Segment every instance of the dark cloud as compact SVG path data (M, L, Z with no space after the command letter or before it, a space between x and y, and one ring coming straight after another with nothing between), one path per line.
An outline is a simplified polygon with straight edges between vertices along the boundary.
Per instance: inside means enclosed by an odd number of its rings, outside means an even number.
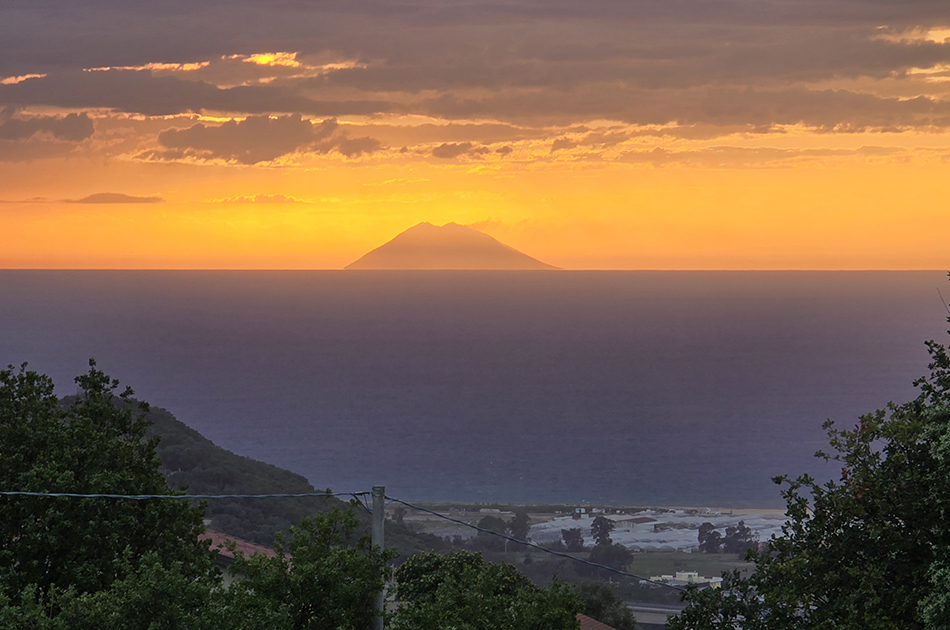
M910 99L888 98L845 90L814 90L796 88L779 91L725 90L710 91L689 110L684 110L679 120L686 123L710 122L723 125L744 124L755 126L801 124L824 131L898 130L905 127L923 126L950 127L950 102L922 96Z
M444 143L433 149L431 154L435 157L445 159L452 159L465 154L472 150L473 144L469 142L463 143Z
M28 139L39 133L48 133L57 139L72 142L79 142L92 136L94 132L94 124L86 113L72 113L65 116L34 116L26 118L12 117L7 109L7 114L0 113L0 139L7 140L19 140Z
M0 109L0 162L29 161L62 157L74 153L82 147L79 143L89 138L94 134L95 126L86 113L74 113L63 116L21 116L10 106Z
M470 142L462 143L443 143L432 150L432 156L443 159L453 159L464 155L476 157L491 153L493 152L489 147L483 146L476 146Z
M316 125L302 118L300 114L272 118L267 116L251 116L242 121L232 120L216 126L199 123L184 129L171 129L163 131L158 135L158 141L166 151L149 154L154 159L181 159L185 157L194 157L202 159L220 159L246 164L252 164L269 161L299 151L326 153L334 149L348 156L370 153L380 148L380 143L373 138L348 138L335 119L327 119Z
M319 100L308 98L287 87L277 86L241 86L222 88L200 81L183 80L173 76L154 76L150 70L108 70L89 72L60 72L10 85L0 85L0 102L22 106L41 105L75 108L107 108L119 111L156 116L213 111L243 113L301 113L318 116L361 115L393 111L394 104L375 100Z
M135 196L119 193L114 193L106 192L92 194L80 199L72 200L63 200L69 203L96 204L134 204L161 203L164 199L158 196Z
M768 36L779 26L807 31L858 26L869 29L886 24L893 28L947 23L946 0L909 1L889 0L674 0L656 1L602 0L585 4L567 0L501 0L458 2L447 0L368 0L358 3L334 0L317 3L290 1L265 6L250 0L209 1L159 0L152 2L93 1L45 0L7 6L0 27L0 77L59 67L94 67L145 64L151 62L193 62L226 54L259 52L263 50L342 50L377 59L404 59L425 52L432 56L454 50L438 43L456 40L456 52L489 54L493 48L502 56L518 45L514 33L531 46L545 39L539 35L556 33L549 48L561 48L575 55L582 49L624 40L611 36L590 37L608 27L637 35L625 41L637 41L643 32L656 31L657 37L684 46L683 29L696 28L709 32L729 27ZM498 32L498 38L486 39L484 34ZM476 35L481 35L482 46L475 47Z
M336 143L336 149L341 153L348 157L357 156L366 153L368 154L376 151L381 147L381 143L376 139L368 137L360 137L356 138L345 138Z
M425 144L448 142L466 142L486 144L509 142L544 137L548 131L543 129L495 123L453 123L445 124L397 125L374 122L367 125L366 129L375 137L392 146L399 146L405 144Z
M484 98L462 100L450 97L427 100L425 111L433 116L477 118L493 115L524 123L529 121L554 125L567 125L581 118L615 120L638 125L666 125L672 123L687 125L716 125L732 129L743 125L747 131L761 130L774 125L802 125L825 131L896 130L914 127L950 127L950 101L923 96L912 98L885 97L847 90L818 90L801 87L781 90L727 89L702 89L668 92L604 87L587 91L579 90L553 99L541 93L495 95ZM562 141L559 148L568 146Z
M638 150L626 152L620 156L619 161L630 163L644 163L659 167L674 165L716 168L755 167L788 165L827 158L884 158L899 157L903 150L891 147L862 147L855 149L793 149L730 147L711 147L701 149L673 151L660 148L649 150Z
M507 123L509 137L468 135L478 130L457 130L398 144L514 142L545 125L567 126L603 118L643 125L680 124L770 130L777 125L802 124L826 131L947 126L946 101L934 96L947 90L912 70L950 64L950 44L929 40L925 33L950 21L946 0L603 0L585 3L574 0L389 0L259 3L243 0L126 2L46 0L6 7L0 26L0 78L42 74L48 75L0 86L0 102L27 107L39 105L79 109L102 108L152 115L215 111L247 115L296 113L316 117L403 113ZM222 57L287 50L305 57L354 60L349 66L318 74L279 69L263 84L247 64ZM208 61L211 65L198 74L121 70L82 72L83 67L135 67L157 62L182 64ZM336 149L354 155L374 150L371 140L348 139ZM571 138L594 147L618 143L620 138ZM864 82L847 90L823 89L844 80ZM878 85L881 79L899 87L901 100ZM166 146L161 152L186 151Z
M216 126L199 123L185 129L172 129L161 132L158 137L159 143L166 148L179 151L191 151L200 156L225 159L247 164L269 161L327 139L338 129L337 120L330 119L316 125L298 115L273 118L265 116L253 116L241 121L232 120Z

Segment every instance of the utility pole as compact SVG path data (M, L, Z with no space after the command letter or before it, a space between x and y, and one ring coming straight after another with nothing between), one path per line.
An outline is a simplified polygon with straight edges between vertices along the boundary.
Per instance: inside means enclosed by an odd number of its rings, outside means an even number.
M373 502L372 513L372 543L374 547L377 546L381 549L385 549L384 538L385 506L385 486L373 486L372 491ZM383 630L383 618L385 603L384 588L376 595L375 607L377 614L373 620L372 630Z

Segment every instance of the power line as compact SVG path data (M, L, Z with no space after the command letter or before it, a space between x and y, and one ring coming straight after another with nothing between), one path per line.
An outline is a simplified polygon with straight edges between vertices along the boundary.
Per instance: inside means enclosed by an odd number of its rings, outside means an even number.
M156 499L176 499L180 500L203 499L248 499L271 498L293 498L316 497L324 498L344 496L355 498L370 494L369 492L359 492L355 493L347 492L282 493L260 494L222 494L218 495L200 494L184 494L180 495L162 494L139 494L133 495L97 493L86 494L82 493L54 492L0 491L0 496L62 497L81 498L101 498L139 500Z
M534 548L557 556L566 558L574 561L621 575L634 578L645 582L673 589L682 592L686 589L650 579L642 576L573 556L569 554L549 549L535 543L518 539L508 535L474 525L465 521L447 516L433 510L392 497L385 497L393 502L399 503L408 507L428 513L438 517L476 530L503 538L513 542Z
M9 491L0 491L0 496L10 496L88 498L100 498L138 500L161 499L192 500L283 498L294 498L317 497L324 498L346 496L355 499L358 505L368 512L370 511L363 502L371 492L337 492L242 494L197 495L143 494L129 495L125 494L49 492ZM448 516L427 508L387 495L390 504L395 503L430 514L442 519L458 524L560 557L620 575L682 592L686 589L650 579L645 577L547 548L535 543L519 539Z
M947 310L948 314L949 316L950 314L950 306L944 298L938 286L936 289L942 306Z

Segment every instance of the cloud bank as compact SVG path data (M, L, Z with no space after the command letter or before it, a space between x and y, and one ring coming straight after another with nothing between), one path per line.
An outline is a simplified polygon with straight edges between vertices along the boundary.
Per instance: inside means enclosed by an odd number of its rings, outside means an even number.
M119 193L104 192L92 194L82 198L73 200L63 200L69 203L92 204L140 204L161 203L165 201L161 196L136 196Z
M203 159L218 159L246 164L267 162L298 151L326 153L334 149L348 156L374 152L381 144L372 138L350 138L340 129L336 119L327 119L316 125L296 114L282 117L250 116L243 121L231 120L215 126L198 123L188 128L165 130L158 135L158 142L166 150L154 155L167 159L179 159L185 157L195 157Z
M708 138L738 133L779 133L791 125L816 133L939 131L950 129L950 17L945 0L670 0L663 2L532 0L453 2L446 0L286 3L264 9L249 0L222 0L196 5L177 0L147 4L94 0L80 10L66 0L54 0L5 12L0 35L0 103L19 108L63 108L82 118L83 111L153 117L204 114L241 119L219 125L205 123L162 130L149 154L153 159L202 158L251 165L306 151L354 156L376 153L385 141L372 136L322 135L327 129L308 120L424 118L439 124L414 125L400 143L439 161L472 157L491 144L545 136L551 159L576 150L603 151L633 137L629 131L598 139L564 133L570 127L604 121L635 127L664 127L668 136L703 132ZM0 138L24 140L43 132L68 141L91 133L91 121L67 117L57 122L35 118L0 125Z

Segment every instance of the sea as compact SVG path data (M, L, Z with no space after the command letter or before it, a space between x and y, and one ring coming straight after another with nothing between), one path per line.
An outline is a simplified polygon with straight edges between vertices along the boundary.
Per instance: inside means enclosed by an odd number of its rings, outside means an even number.
M835 477L841 466L813 457L827 442L823 421L849 428L861 414L915 397L914 379L927 373L926 339L947 340L947 312L937 290L950 295L946 272L376 271L66 271L4 270L0 272L0 365L27 365L52 377L61 396L77 392L73 378L87 370L89 359L153 406L162 407L228 450L299 472L319 488L360 492L384 484L388 494L408 501L513 502L656 506L779 507L784 503L772 476L809 473L819 478Z

